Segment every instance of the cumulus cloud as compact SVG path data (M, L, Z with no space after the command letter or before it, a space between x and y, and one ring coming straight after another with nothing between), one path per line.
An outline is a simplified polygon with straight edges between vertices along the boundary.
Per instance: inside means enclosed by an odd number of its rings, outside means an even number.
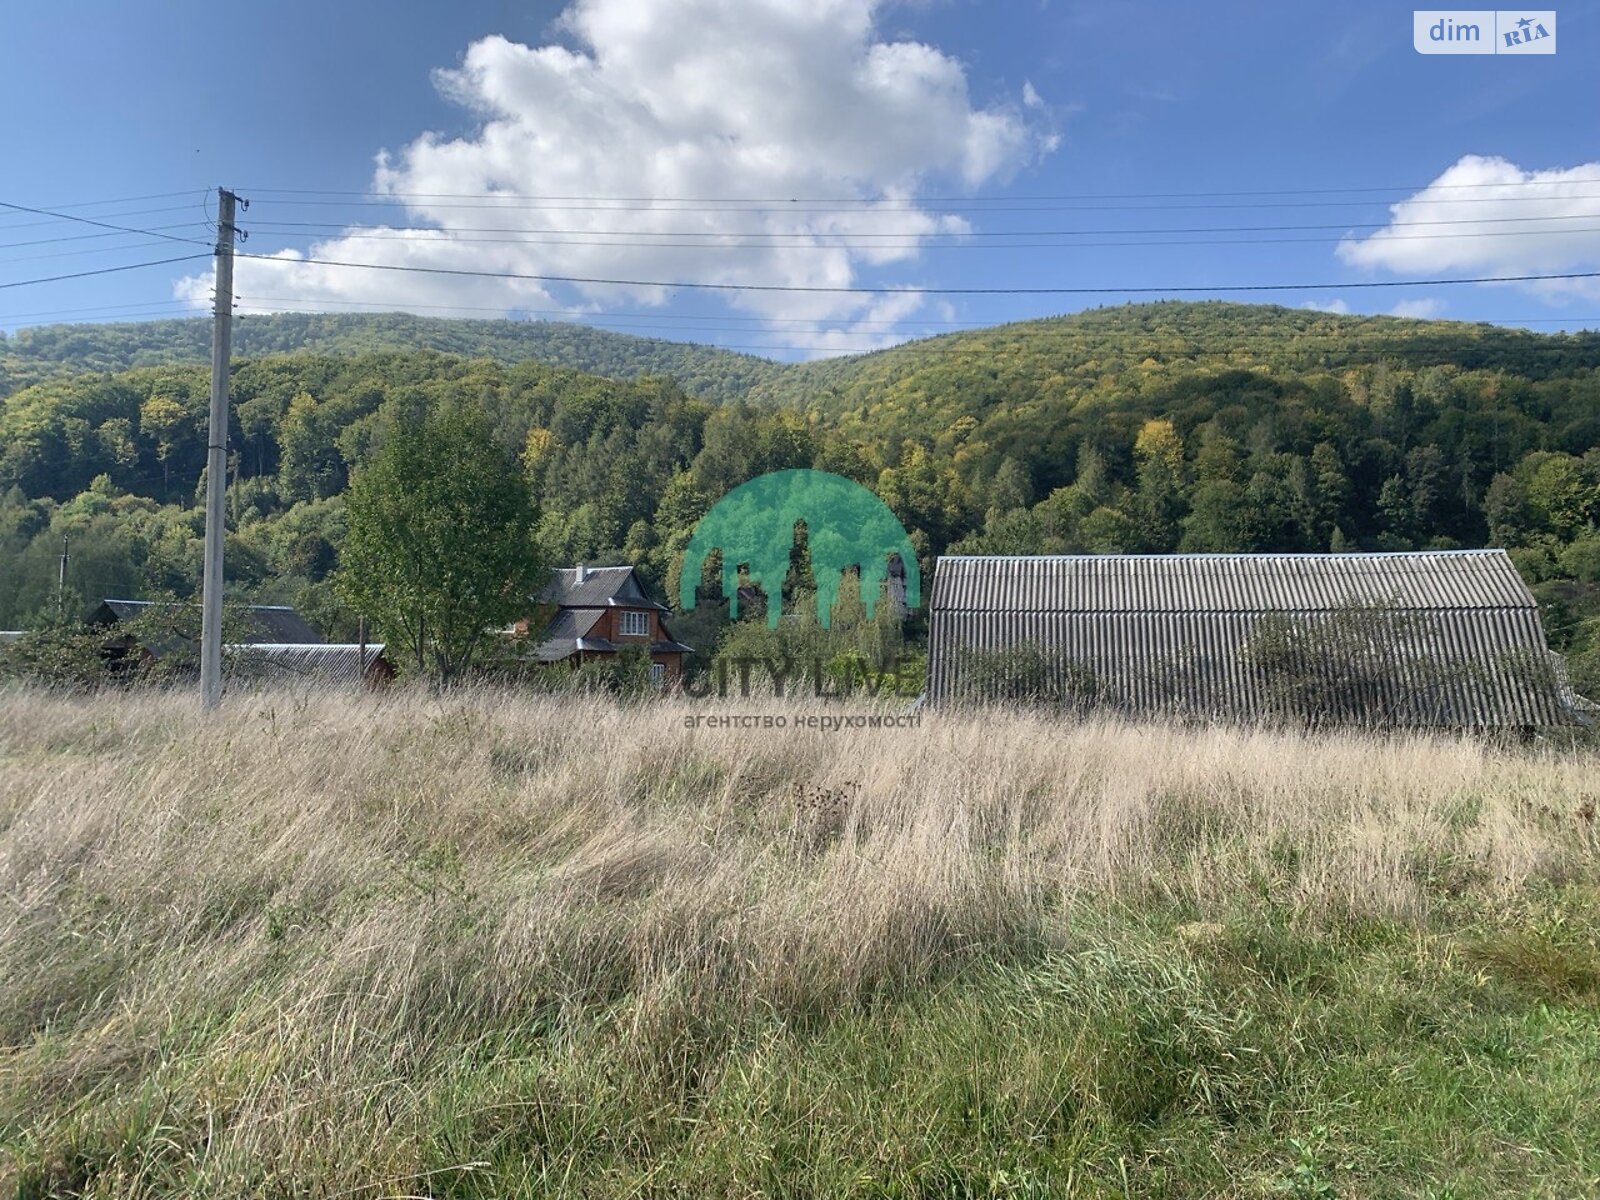
M436 89L476 119L470 134L454 139L426 132L397 153L379 155L373 190L404 205L407 220L377 227L354 226L309 248L236 264L242 311L285 306L262 297L294 297L299 305L358 303L417 309L453 305L519 310L669 303L668 289L635 285L568 284L320 267L303 258L605 279L828 287L871 281L906 289L889 295L764 292L719 293L731 306L776 321L798 347L863 346L875 339L846 336L910 314L923 304L910 273L929 235L961 235L967 223L916 203L915 192L928 186L973 187L1005 178L1055 145L1030 86L1013 102L979 105L958 60L925 43L878 38L873 0L574 0L557 24L569 44L524 45L493 35L469 45L459 66L434 72ZM203 302L210 277L181 282L179 296ZM721 203L731 196L772 202L762 205Z
M1334 314L1348 314L1351 309L1345 300L1336 298L1329 300L1307 300L1300 306L1305 309Z
M1428 319L1438 316L1446 307L1444 302L1436 298L1426 297L1401 301L1390 310L1390 315L1407 318L1420 319Z
M1600 269L1600 161L1563 169L1526 170L1502 158L1469 155L1460 159L1420 192L1390 207L1391 223L1369 236L1343 240L1336 253L1348 265L1412 276L1452 271L1489 275L1539 274ZM1526 288L1550 298L1600 294L1593 280L1532 283Z

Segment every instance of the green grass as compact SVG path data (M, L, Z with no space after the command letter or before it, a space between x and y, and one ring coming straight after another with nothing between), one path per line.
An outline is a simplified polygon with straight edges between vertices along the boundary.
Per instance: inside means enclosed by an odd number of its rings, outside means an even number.
M218 734L239 761L192 785L176 770L203 753L178 701L118 717L73 751L74 713L34 696L43 714L0 707L0 883L0 1185L17 1196L506 1197L1578 1197L1600 1193L1600 873L1593 839L1570 819L1594 762L1441 744L1359 745L1322 765L1434 813L1428 844L1400 844L1363 890L1328 868L1342 837L1322 816L1323 842L1289 820L1312 793L1285 793L1257 735L1165 733L1161 763L1134 769L1148 732L1088 729L1041 740L1037 724L937 731L862 783L851 814L820 833L802 798L813 788L856 795L834 771L870 746L837 741L747 743L664 734L668 719L596 709L598 744L551 726L518 736L540 701L311 708L296 728L242 711ZM929 755L985 755L993 742L1022 775L1001 787L936 761L949 790L904 811L890 803ZM1035 859L1070 792L1128 818L1098 876L1074 832ZM639 735L651 740L649 782L626 795L595 785L592 776ZM865 856L896 877L893 893L830 874ZM308 773L337 748L348 761L343 782ZM1127 792L1133 770L1162 771L1139 804ZM43 738L55 759L45 768L15 754ZM1351 826L1358 850L1377 835L1369 815ZM930 807L946 841L921 840ZM1173 771L1204 784L1176 796Z
M281 1178L247 1157L209 1156L208 1134L264 1086L316 1096L295 1124L313 1138L322 1121L357 1122L373 1156L365 1194L470 1197L572 1195L992 1197L1011 1196L1582 1196L1600 1189L1600 1022L1596 1021L1593 946L1562 946L1529 925L1441 930L1307 925L1241 909L1212 939L1189 945L1174 934L1175 914L1088 911L1071 915L1079 946L802 1023L758 1012L730 1022L673 1020L684 1034L647 1052L639 1007L626 1000L477 1031L420 1027L408 1043L359 1046L362 1059L386 1061L393 1077L349 1092L318 1076L319 1046L280 1046L245 995L234 1014L177 1014L131 1061L72 1062L69 1044L33 1047L39 1090L72 1089L77 1100L23 1132L24 1112L7 1111L7 1147L18 1163L17 1195L318 1194L315 1177ZM1550 910L1593 915L1593 890L1549 895ZM10 1096L27 1109L44 1098L24 1087Z

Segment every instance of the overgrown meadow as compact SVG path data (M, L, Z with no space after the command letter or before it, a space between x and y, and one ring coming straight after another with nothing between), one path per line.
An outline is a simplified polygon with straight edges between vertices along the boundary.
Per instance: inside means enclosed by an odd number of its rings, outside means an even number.
M208 722L185 693L67 694L0 691L0 1191L22 1197L1015 1196L1581 1196L1600 1191L1599 752L1445 737L1321 735L1056 720L1020 711L928 712L914 728L692 729L684 719L723 701L644 703L486 691L351 696L236 695Z

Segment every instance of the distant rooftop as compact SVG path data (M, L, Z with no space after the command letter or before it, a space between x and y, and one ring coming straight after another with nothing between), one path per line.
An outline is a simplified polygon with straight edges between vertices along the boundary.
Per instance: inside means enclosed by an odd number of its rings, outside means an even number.
M261 642L302 644L316 644L325 641L318 633L293 607L284 605L250 605L247 610L252 627ZM200 607L190 602L151 601L105 598L90 614L88 619L91 624L107 625L139 617L155 609L177 607L193 609Z

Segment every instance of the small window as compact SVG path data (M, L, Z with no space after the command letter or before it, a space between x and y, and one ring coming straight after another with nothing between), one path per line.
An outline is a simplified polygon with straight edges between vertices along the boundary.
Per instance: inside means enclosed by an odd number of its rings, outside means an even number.
M634 636L643 637L649 635L649 618L646 612L629 610L621 612L621 619L620 632L622 636Z
M652 684L658 688L664 685L666 672L665 665L660 663L652 663L650 673Z

